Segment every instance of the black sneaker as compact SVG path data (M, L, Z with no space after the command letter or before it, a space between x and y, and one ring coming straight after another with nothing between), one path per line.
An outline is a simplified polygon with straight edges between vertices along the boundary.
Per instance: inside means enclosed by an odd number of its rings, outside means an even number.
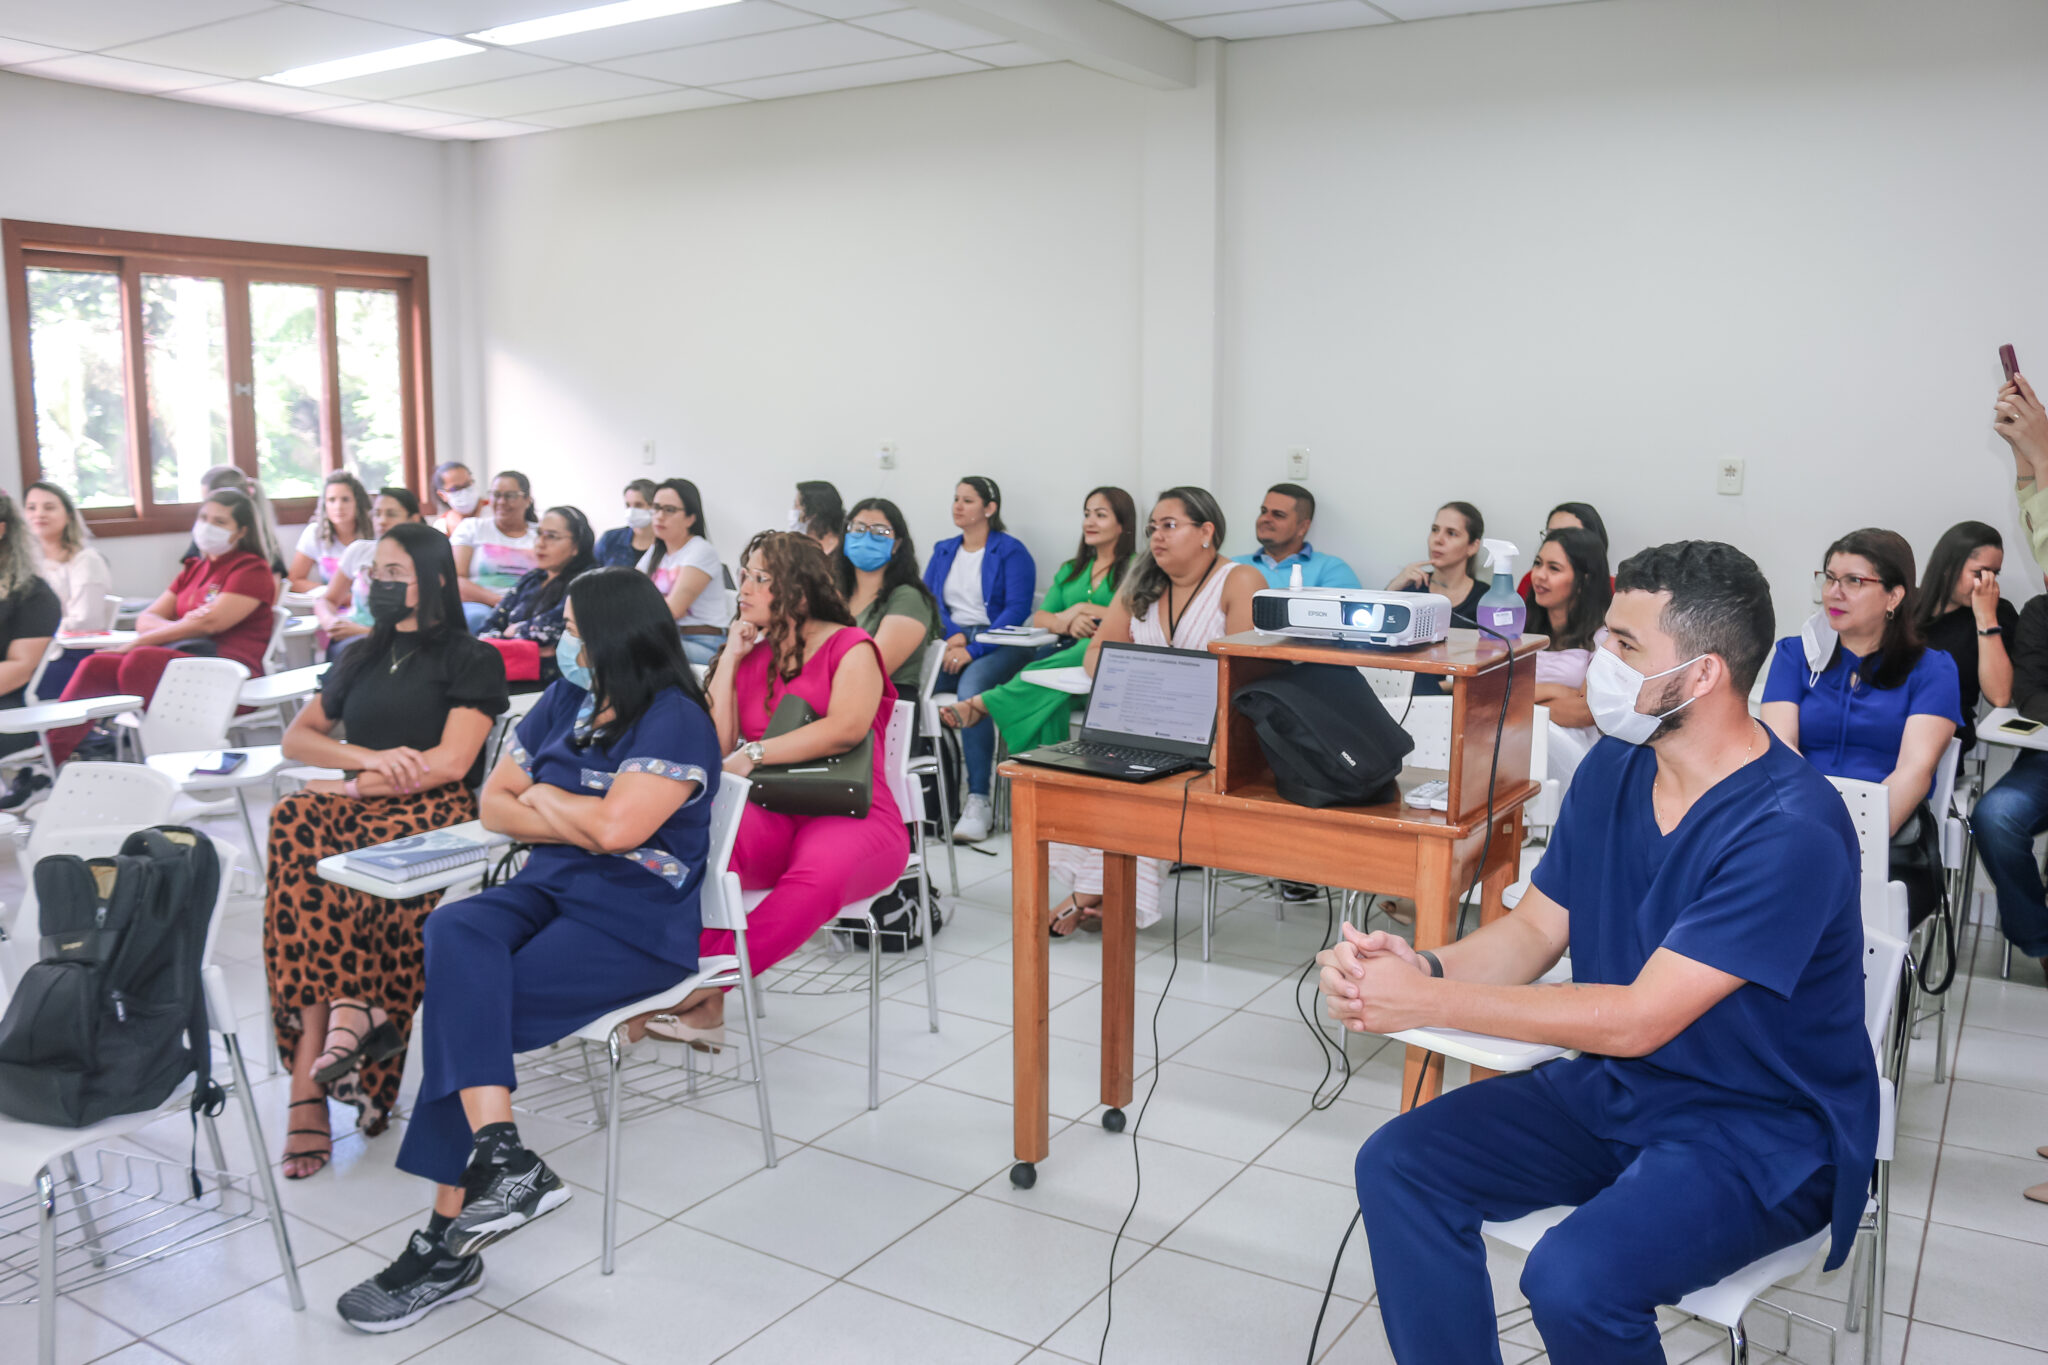
M336 1303L338 1315L351 1326L366 1333L392 1332L413 1325L435 1308L478 1293L484 1281L484 1263L477 1257L457 1258L424 1231L414 1231L405 1252L386 1269L344 1293Z
M35 769L24 767L17 771L5 796L0 798L0 812L14 811L24 808L48 792L52 786L51 779Z
M1303 903L1320 899L1324 893L1319 885L1282 880L1278 883L1280 899L1286 903Z
M466 1193L463 1208L443 1236L450 1255L473 1257L486 1246L565 1204L573 1193L536 1154L519 1147L502 1163L480 1164L473 1161L464 1178Z
M102 724L96 724L73 750L72 757L85 761L117 761L119 756L117 740L114 733Z

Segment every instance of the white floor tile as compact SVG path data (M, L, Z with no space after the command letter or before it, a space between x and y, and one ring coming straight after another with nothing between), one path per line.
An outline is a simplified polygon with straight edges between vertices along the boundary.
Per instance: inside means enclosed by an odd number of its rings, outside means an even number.
M1239 1011L1172 1055L1173 1062L1309 1092L1321 1087L1326 1091L1343 1073L1335 1054L1320 1045L1299 1017L1293 1020ZM1339 1032L1354 1067L1361 1066L1388 1044L1379 1035Z
M1010 944L1013 936L1011 916L1005 911L993 911L971 903L948 902L948 915L934 943L934 948L951 953L976 956Z
M1184 946L1176 965L1166 953L1156 953L1137 962L1136 981L1138 990L1158 994L1171 974L1172 986L1166 993L1170 998L1181 998L1238 1010L1270 988L1275 981L1290 975L1287 965L1219 954L1205 964L1197 951L1189 952Z
M1014 1365L1030 1346L841 1282L833 1286L722 1359L721 1365L778 1365L798 1361L830 1362L834 1365Z
M895 1075L921 1080L996 1039L1009 1036L1009 1028L966 1015L942 1011L939 1031L934 1034L925 1002L921 994L913 999L884 999L880 1013L879 1057L881 1069ZM790 1047L867 1066L870 1019L865 1008L793 1041Z
M1922 1220L1894 1214L1890 1220L1886 1296L1888 1310L1903 1314L1910 1308L1925 1226ZM1822 1271L1823 1258L1815 1261L1797 1276L1785 1282L1786 1288L1839 1304L1846 1303L1852 1282L1852 1261L1832 1271ZM1822 1315L1825 1320L1835 1320L1836 1315Z
M765 1158L758 1130L684 1106L628 1123L621 1135L620 1201L665 1219L764 1168ZM605 1135L595 1132L548 1155L549 1166L587 1193L601 1192L604 1183Z
M499 1313L411 1358L420 1365L509 1365L514 1362L545 1362L549 1365L604 1365L604 1358L582 1347L574 1339L554 1334L510 1316ZM498 1258L493 1253L493 1269Z
M1394 1117L1393 1111L1340 1102L1320 1111L1309 1110L1257 1159L1257 1165L1329 1182L1347 1190L1355 1190L1354 1171L1358 1150L1380 1125Z
M1100 1294L1044 1344L1052 1350L1094 1358L1107 1315L1111 1320L1106 1357L1123 1365L1241 1365L1242 1361L1292 1361L1305 1349L1307 1332L1320 1305L1322 1293L1163 1250L1154 1250L1117 1281L1113 1304ZM1329 1316L1345 1322L1363 1305L1340 1296L1333 1301Z
M1274 916L1275 899L1264 895L1253 895L1219 916L1212 940L1212 952L1291 965L1297 973L1326 944L1331 915L1320 896L1313 902L1286 905L1284 921ZM1191 923L1184 900L1182 953L1188 952L1190 943L1199 957L1200 927L1198 918Z
M1139 1186L1129 1135L1110 1134L1097 1123L1076 1123L1052 1138L1050 1157L1038 1165L1038 1179L1030 1190L1019 1190L1010 1183L1007 1167L980 1188L980 1195L1040 1213L1076 1221L1113 1234L1123 1224ZM1139 1137L1143 1190L1125 1237L1146 1244L1156 1242L1220 1190L1240 1168L1237 1162Z
M792 1152L772 1170L763 1170L684 1212L676 1221L839 1278L963 1195L959 1191L811 1147ZM818 1210L830 1207L831 1217L821 1218Z
M1943 1140L1951 1147L1959 1146L2005 1155L2039 1160L2035 1149L2048 1143L2048 1092L2025 1090L1957 1080L1947 1111ZM2048 1042L2043 1043L2043 1056L2048 1059ZM2044 1178L2048 1178L2048 1164L2043 1164Z
M112 1354L100 1358L96 1365L183 1365L148 1343L138 1341Z
M817 1139L815 1146L963 1190L977 1187L1012 1164L1013 1112L1008 1104L932 1085L917 1085L890 1098L874 1111L866 1111Z
M942 1009L1007 1027L1012 1025L1012 965L987 957L977 957L952 964L938 977L938 991ZM1087 989L1093 979L1061 973L1056 962L1049 978L1048 998L1056 1006ZM920 973L905 973L883 987L888 997L923 1003L925 987Z
M60 1296L57 1314L57 1358L59 1365L80 1365L131 1346L136 1340L132 1333L112 1322ZM38 1306L31 1304L0 1306L0 1341L6 1341L9 1360L32 1360L40 1344Z
M1054 1037L1049 1040L1048 1057L1050 1112L1057 1119L1093 1118L1101 1112L1100 1049L1092 1044ZM990 1044L960 1062L935 1074L929 1083L965 1091L1010 1105L1014 1095L1013 1045L1009 1037ZM1149 1071L1140 1061L1135 1077L1132 1116L1143 1095Z
M2048 1038L2048 991L2037 985L2016 980L2000 980L1994 975L1987 979L1979 979L1970 984L1966 1022L1973 1026Z
M1232 1010L1177 997L1169 997L1161 1009L1158 994L1140 991L1134 995L1134 1057L1152 1058L1152 1023L1155 1009L1158 1013L1159 1046L1169 1058L1210 1029L1232 1017ZM1050 1011L1049 1024L1051 1035L1093 1044L1101 1037L1101 987L1093 986Z
M2048 1365L2048 1352L1952 1330L1926 1322L1913 1324L1905 1356L1906 1365Z
M1337 1248L1359 1209L1354 1194L1324 1182L1255 1166L1246 1168L1162 1242L1163 1248L1291 1282L1319 1291L1328 1283ZM1364 1304L1374 1291L1370 1259L1362 1231L1351 1236L1337 1274L1336 1293Z
M547 1216L546 1221L530 1233L507 1239L489 1249L489 1276L478 1296L480 1302L499 1309L516 1303L583 1265L595 1264L602 1255L603 1199L599 1190L579 1189L569 1202ZM617 1215L617 1258L634 1256L634 1241L660 1224L657 1216L621 1201ZM398 1255L417 1220L400 1224L361 1244L378 1254Z
M2041 1286L2048 1281L2048 1246L1935 1223L1928 1225L1915 1305L1916 1319L2005 1342L2030 1345L2042 1341Z
M2048 1068L2041 1065L2043 1046L2041 1039L2033 1035L1967 1026L1958 1031L1960 1043L1953 1070L1956 1079L2048 1093Z
M2024 1199L2021 1191L2048 1180L2048 1163L2031 1153L2025 1158L1996 1155L1953 1145L1942 1151L1929 1217L1935 1222L2048 1245L2048 1207Z
M777 1134L796 1142L808 1142L867 1109L868 1075L865 1062L856 1065L785 1047L774 1052L767 1060L773 1122ZM751 1126L758 1118L756 1097L749 1091L736 1091L702 1101L703 1111ZM913 1083L903 1077L883 1071L878 1084L880 1096L885 1099Z
M1251 1161L1292 1127L1309 1108L1307 1092L1191 1067L1168 1061L1161 1070L1161 1081L1144 1120L1144 1132L1156 1139L1243 1162ZM1141 1082L1135 1103L1143 1103L1145 1086Z
M267 1224L249 1226L222 1240L71 1294L67 1300L85 1306L141 1337L149 1337L166 1326L260 1284L283 1277L274 1237ZM286 1224L295 1262L301 1267L341 1249L347 1243L288 1214Z
M1324 1352L1320 1358L1323 1365L1396 1365L1378 1309L1374 1307L1368 1307L1359 1312L1335 1343L1331 1345L1332 1329L1327 1319L1322 1338Z
M755 1021L763 1037L772 1042L786 1043L853 1013L865 1011L866 1000L863 994L805 995L775 994L765 998L766 1016Z

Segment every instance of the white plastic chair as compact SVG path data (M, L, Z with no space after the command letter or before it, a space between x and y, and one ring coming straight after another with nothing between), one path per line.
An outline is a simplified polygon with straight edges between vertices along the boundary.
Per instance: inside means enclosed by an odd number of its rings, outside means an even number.
M166 666L155 692L134 727L134 736L143 756L217 749L224 747L228 728L239 702L240 688L250 675L241 663L226 658L177 657Z
M911 759L911 771L921 777L928 773L936 779L939 798L938 824L943 828L952 894L957 898L960 893L957 871L956 851L952 836L951 799L949 788L949 766L946 761L946 731L939 714L939 704L935 692L937 680L943 670L945 641L935 640L927 645L921 664L916 705L918 732L930 741L932 753Z
M613 1274L620 1168L623 1086L621 1072L629 1022L675 1004L699 988L727 987L738 990L738 1018L745 1035L745 1052L751 1063L766 1164L770 1169L778 1165L762 1046L747 1001L752 975L746 930L747 901L730 863L750 784L743 778L724 775L714 798L707 868L699 898L703 928L729 930L735 937L735 955L701 958L696 971L665 991L612 1011L576 1031L575 1039L605 1047L607 1059L607 1097L604 1108L606 1150L601 1273Z
M1904 942L1908 937L1909 909L1905 884L1889 881L1889 843L1890 835L1889 792L1882 784L1835 776L1829 780L1843 796L1858 836L1861 859L1862 917L1866 928L1873 928Z
M882 932L872 913L873 897L844 906L828 927L834 931L854 929L867 934L867 973L857 975L844 970L827 948L812 948L763 974L766 990L795 994L836 994L865 989L869 994L868 1109L878 1108L882 969ZM886 733L883 775L912 834L910 853L889 890L914 872L919 882L918 912L923 932L923 956L930 1032L939 1032L935 963L932 956L933 935L921 784L909 769L916 708L906 700L896 701ZM744 893L745 910L748 914L771 893L765 890Z
M1359 670L1377 696L1397 720L1401 719L1401 711L1413 694L1414 673L1407 670L1385 669L1361 666Z
M39 1362L51 1365L56 1361L56 1303L66 1277L76 1288L215 1240L230 1216L206 1224L206 1210L189 1199L189 1191L136 1194L115 1182L88 1182L81 1174L76 1155L87 1148L99 1148L96 1176L111 1166L130 1177L143 1168L155 1168L173 1191L185 1180L185 1163L147 1156L121 1140L189 1107L189 1081L160 1108L111 1118L85 1128L49 1127L0 1117L0 1182L34 1189L20 1204L37 1209ZM255 1196L263 1205L294 1311L304 1311L305 1303L237 1032L236 1016L224 973L212 963L213 948L232 877L232 851L219 848L221 877L203 956L202 976L211 1027L220 1037L230 1072L222 1089L230 1092L244 1119L256 1166L243 1189L223 1189L226 1161L213 1117L200 1115L213 1161L213 1191L224 1212L229 1197ZM60 1195L67 1183L76 1223L60 1231ZM34 910L32 885L23 910ZM60 1260L73 1274L60 1278Z

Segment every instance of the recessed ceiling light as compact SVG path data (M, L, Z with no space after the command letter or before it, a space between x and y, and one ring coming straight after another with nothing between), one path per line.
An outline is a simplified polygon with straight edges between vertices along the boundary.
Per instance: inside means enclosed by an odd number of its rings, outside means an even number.
M507 46L513 46L733 3L738 0L618 0L618 2L510 24L466 35L474 40Z
M310 87L480 52L484 49L474 44L447 38L441 38L296 68L260 78L266 82L295 87Z

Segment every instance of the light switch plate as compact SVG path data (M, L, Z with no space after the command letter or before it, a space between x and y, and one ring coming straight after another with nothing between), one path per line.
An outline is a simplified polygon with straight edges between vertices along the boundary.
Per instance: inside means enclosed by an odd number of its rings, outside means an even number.
M1292 481L1305 481L1309 476L1309 449L1305 447L1294 447L1287 450L1287 478Z
M1722 459L1717 466L1717 492L1723 495L1740 495L1743 490L1745 467L1746 462L1741 459Z
M885 442L877 447L877 459L879 468L883 470L892 470L896 468L898 448L894 442Z
M641 449L641 464L646 465L654 465L656 456L656 442L650 439L643 441Z

